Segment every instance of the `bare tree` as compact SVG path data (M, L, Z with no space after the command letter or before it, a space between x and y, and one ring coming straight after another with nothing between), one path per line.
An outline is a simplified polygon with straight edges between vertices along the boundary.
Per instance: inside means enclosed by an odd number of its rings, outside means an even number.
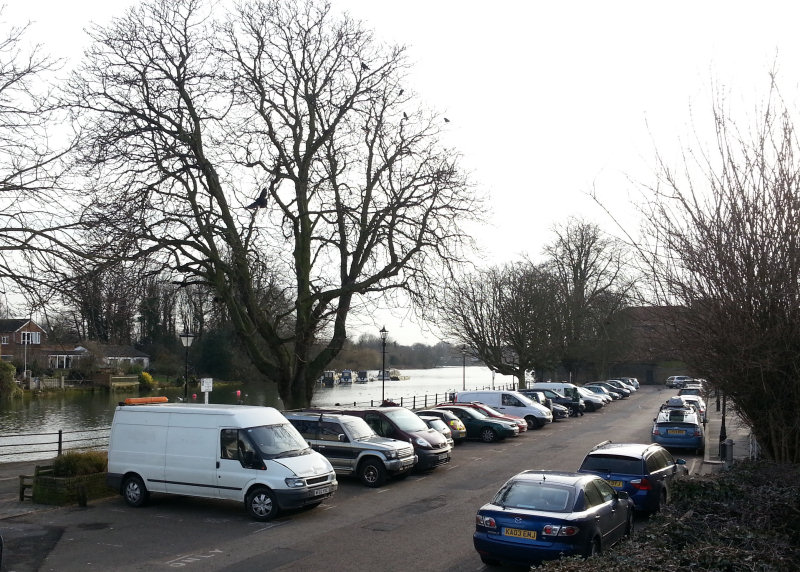
M37 299L45 298L54 276L50 271L58 268L59 251L68 256L77 252L69 232L76 224L66 190L58 185L64 170L62 159L71 145L67 133L53 134L54 126L63 124L49 98L48 88L50 76L59 66L58 61L43 54L40 46L27 46L25 39L28 26L4 26L0 34L0 284L5 288L13 288Z
M525 388L527 371L541 371L554 367L560 356L562 335L558 299L558 284L547 268L529 263L518 263L481 271L455 281L449 289L441 309L444 333L457 342L468 347L470 354L475 355L495 371L518 378L520 386Z
M616 240L602 232L598 225L571 217L564 226L553 228L556 239L544 249L549 264L559 284L563 328L562 353L564 365L571 375L577 375L580 367L592 359L599 357L594 350L598 349L598 343L608 339L606 332L616 313L626 305L634 281L623 272L626 265L626 251L621 242Z
M362 26L347 17L335 17L327 4L276 1L243 3L220 22L210 5L198 0L157 0L132 9L109 26L91 31L95 42L70 88L70 102L86 137L82 163L92 168L95 190L93 216L108 238L95 256L148 257L181 274L185 284L206 284L227 308L232 323L257 368L276 383L286 408L309 404L317 378L344 344L348 314L363 296L403 290L416 300L435 284L434 274L461 260L468 241L459 223L480 211L480 203L459 171L456 154L438 142L442 119L421 110L404 82L408 65L402 48L380 46ZM260 288L258 283L267 274L275 281L272 289ZM265 305L265 294L290 303Z
M800 330L800 181L799 146L791 114L780 102L775 86L751 128L741 129L721 103L715 105L716 148L709 154L701 147L685 152L683 165L675 171L662 162L659 183L649 190L653 197L646 214L650 223L648 261L662 304L679 306L668 326L685 360L698 375L708 378L731 398L742 418L751 426L764 453L779 462L800 462Z

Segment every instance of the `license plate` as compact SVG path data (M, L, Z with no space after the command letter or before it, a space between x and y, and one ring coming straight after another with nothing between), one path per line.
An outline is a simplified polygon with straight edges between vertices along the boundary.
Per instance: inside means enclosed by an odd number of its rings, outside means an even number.
M536 531L520 529L512 528L504 528L503 534L506 536L535 540L537 535Z
M685 435L685 431L684 430L672 429L668 429L667 432L668 435Z
M325 487L323 488L315 489L314 492L314 496L318 496L330 493L330 487Z
M401 461L401 465L403 466L412 465L414 462L413 456L408 458L404 459Z
M607 481L609 485L616 488L620 488L623 486L623 482L619 480L611 480Z
M443 453L438 455L438 458L441 462L441 460L445 460L448 459L448 455L447 453Z

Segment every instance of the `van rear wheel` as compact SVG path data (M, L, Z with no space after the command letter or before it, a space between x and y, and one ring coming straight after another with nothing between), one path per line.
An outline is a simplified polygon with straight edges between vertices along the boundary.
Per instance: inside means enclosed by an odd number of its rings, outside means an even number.
M148 501L149 494L141 478L137 475L129 475L123 480L122 492L124 499L129 506L134 507L141 507Z
M277 516L279 509L276 499L273 493L265 487L259 487L250 491L246 498L246 508L251 517L260 521L267 521Z

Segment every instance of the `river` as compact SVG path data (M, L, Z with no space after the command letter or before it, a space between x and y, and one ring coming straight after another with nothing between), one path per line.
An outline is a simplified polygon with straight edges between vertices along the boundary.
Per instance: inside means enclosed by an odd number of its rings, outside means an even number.
M92 446L106 442L116 405L127 397L139 397L138 393L110 393L106 391L67 390L37 395L26 392L24 398L0 402L0 462L8 462L52 457L52 454L35 452L27 448L14 448L13 443L23 441L31 444L31 439L24 436L41 435L35 442L53 442L58 431L64 431L65 448ZM485 366L469 366L400 371L409 379L374 381L363 384L339 385L329 388L318 385L312 403L317 406L381 403L382 392L388 400L412 406L411 398L417 397L417 406L431 405L446 398L447 393L465 388L469 389L492 388L493 373ZM252 383L248 384L217 384L209 395L209 403L241 403L283 408L274 384ZM181 388L171 388L147 395L165 395L173 402L184 394ZM496 387L512 385L514 379L497 374L493 380ZM204 394L196 394L195 401L203 403ZM39 448L53 449L55 445ZM71 446L68 439L75 440Z

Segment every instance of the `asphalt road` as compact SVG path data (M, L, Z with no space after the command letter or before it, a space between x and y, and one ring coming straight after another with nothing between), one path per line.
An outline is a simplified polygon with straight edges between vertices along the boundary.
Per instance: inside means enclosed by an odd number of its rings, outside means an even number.
M471 441L456 447L451 464L428 473L410 476L377 489L365 488L356 479L342 478L336 496L315 509L285 514L266 524L252 521L239 503L154 495L149 505L140 509L129 508L120 497L90 502L88 507L68 507L11 518L2 522L6 545L4 571L170 570L205 571L323 570L330 571L374 570L389 571L465 571L486 569L471 546L475 509L487 502L508 477L527 468L575 471L589 447L608 438L618 442L649 442L654 411L672 392L659 387L644 387L626 400L615 402L598 412L561 421L494 445ZM699 471L703 458L684 454L690 472Z

